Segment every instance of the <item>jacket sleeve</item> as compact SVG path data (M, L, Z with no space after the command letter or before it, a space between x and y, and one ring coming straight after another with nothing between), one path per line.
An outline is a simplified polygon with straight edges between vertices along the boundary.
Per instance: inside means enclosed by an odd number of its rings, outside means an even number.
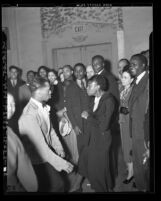
M23 117L19 120L19 126L20 134L25 135L28 137L35 147L37 151L44 161L49 162L57 171L61 171L66 165L66 161L62 158L55 154L48 146L44 139L44 137L39 125L36 119L31 115L27 115Z

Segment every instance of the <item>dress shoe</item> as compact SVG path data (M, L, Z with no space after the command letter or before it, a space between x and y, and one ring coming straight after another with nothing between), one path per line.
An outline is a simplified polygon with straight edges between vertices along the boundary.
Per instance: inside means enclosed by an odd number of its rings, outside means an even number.
M133 176L128 179L126 179L122 182L125 184L129 184L132 180L134 177L135 176Z

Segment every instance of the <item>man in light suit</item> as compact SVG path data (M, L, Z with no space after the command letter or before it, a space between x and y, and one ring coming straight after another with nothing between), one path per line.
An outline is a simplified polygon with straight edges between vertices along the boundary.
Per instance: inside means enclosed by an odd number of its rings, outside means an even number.
M49 118L49 106L47 105L43 108L43 103L47 102L51 95L50 87L49 82L45 79L37 76L34 80L31 87L32 96L29 102L24 109L22 114L19 120L19 128L21 136L27 151L28 152L34 167L36 173L38 178L39 186L38 192L64 192L64 183L60 173L63 170L69 173L73 170L73 165L64 159L65 155L63 148L56 133L51 124Z
M36 175L33 168L30 160L24 148L22 143L18 137L13 131L10 127L7 127L7 192L36 192L38 188L38 184ZM7 117L8 121L11 118L15 111L15 103L14 99L12 95L8 93L7 96Z
M144 125L146 120L146 114L148 113L149 103L149 74L146 69L147 65L147 60L144 55L138 54L137 55L133 55L130 60L131 66L130 68L132 73L136 78L136 79L129 101L129 105L130 127L130 134L132 138L132 153L134 169L134 173L135 181L137 189L141 191L145 191L149 189L149 185L146 180L146 172L144 164L144 155L149 149L149 141L146 140L147 130L149 129L144 129Z

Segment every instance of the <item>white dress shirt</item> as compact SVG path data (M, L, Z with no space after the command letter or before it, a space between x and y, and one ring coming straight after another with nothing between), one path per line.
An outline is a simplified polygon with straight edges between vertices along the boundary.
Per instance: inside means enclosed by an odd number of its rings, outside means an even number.
M100 99L101 99L101 95L100 97L95 97L94 102L93 112L95 112L98 107Z
M17 83L17 80L11 80L12 86L15 87Z
M86 87L86 83L85 79L79 80L77 79L76 81L79 87L82 88L82 82L83 82L85 89Z
M101 71L96 74L99 75L103 72L104 69L101 70Z
M138 84L144 75L145 75L146 71L144 71L137 77L136 82L137 86Z

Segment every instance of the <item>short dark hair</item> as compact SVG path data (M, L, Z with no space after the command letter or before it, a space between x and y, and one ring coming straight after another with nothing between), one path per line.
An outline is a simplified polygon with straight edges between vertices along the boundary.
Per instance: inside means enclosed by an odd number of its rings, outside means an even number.
M104 57L100 55L96 55L92 57L92 61L96 59L101 59L103 63L104 61Z
M95 75L91 77L88 81L88 83L91 82L95 82L99 85L101 90L104 91L108 91L109 87L109 83L107 79L108 78L103 77L105 76L99 75Z
M48 82L48 83L50 82L46 79L39 76L35 77L31 85L30 84L31 90L32 93L36 91L37 89L45 87L45 83Z
M47 73L48 71L48 67L42 65L42 66L39 67L37 73L38 71L38 76L40 71L42 69L44 69Z
M129 60L125 58L123 58L119 60L119 63L123 61L125 61L127 64L128 66L130 64Z
M123 74L125 72L129 73L130 77L133 78L135 77L133 76L130 69L130 65L126 65L126 67L125 65L122 71Z
M20 72L20 68L14 65L12 65L9 67L9 71L12 71L10 70L15 69L19 72Z
M35 72L31 70L30 70L28 71L27 72L27 77L29 73L33 73L35 77L36 72Z
M147 58L142 54L136 54L132 56L131 59L134 58L138 58L139 60L139 62L140 60L143 65L144 63L146 68L147 64Z
M67 68L71 70L72 72L73 70L73 69L71 65L64 65L62 69Z
M51 71L52 72L56 75L54 76L57 76L57 72L53 69L49 69L47 73L48 75Z
M85 70L83 71L86 71L86 68L84 64L82 63L77 63L75 64L73 69L76 70L74 69L78 66L83 66L81 67Z

